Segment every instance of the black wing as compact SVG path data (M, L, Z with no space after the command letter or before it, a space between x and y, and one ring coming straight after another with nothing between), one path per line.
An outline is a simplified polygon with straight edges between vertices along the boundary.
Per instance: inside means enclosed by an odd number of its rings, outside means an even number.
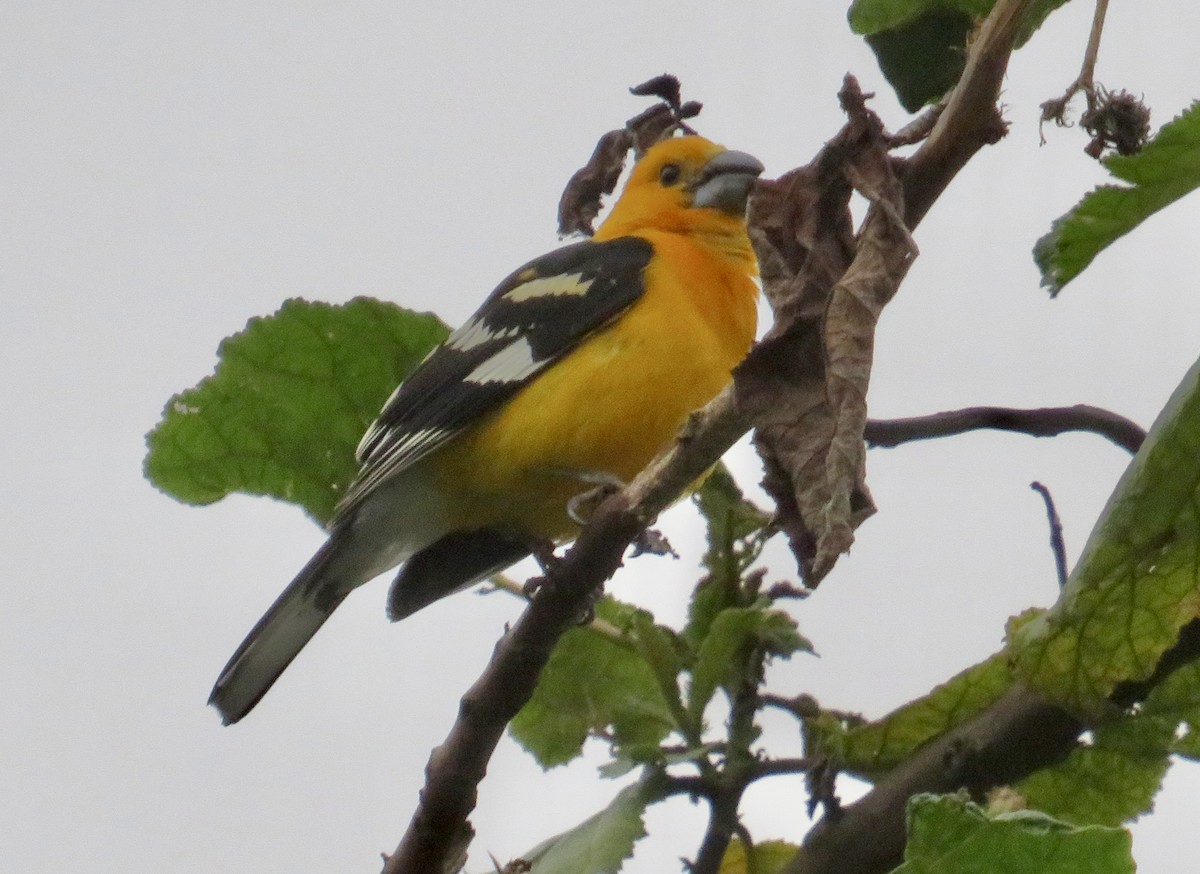
M338 508L339 516L351 510L384 481L442 445L486 413L500 406L543 370L579 344L587 336L614 320L638 299L644 290L643 272L654 252L650 243L634 236L603 242L585 241L563 247L526 264L503 281L465 324L453 333L398 387L360 442L356 456L363 467Z

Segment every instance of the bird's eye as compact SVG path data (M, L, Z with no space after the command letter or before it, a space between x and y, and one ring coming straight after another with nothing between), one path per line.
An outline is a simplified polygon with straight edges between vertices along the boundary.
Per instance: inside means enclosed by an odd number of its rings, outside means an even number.
M681 173L680 167L675 164L667 164L660 170L660 182L663 186L668 187L673 185L679 180Z

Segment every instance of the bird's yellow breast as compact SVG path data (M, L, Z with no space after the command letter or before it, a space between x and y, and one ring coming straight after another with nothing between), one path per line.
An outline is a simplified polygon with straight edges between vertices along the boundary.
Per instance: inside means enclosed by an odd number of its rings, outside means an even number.
M507 404L475 425L427 460L448 505L454 509L457 529L494 526L555 540L572 536L578 529L565 512L568 499L593 487L583 478L600 474L628 481L670 444L689 413L706 403L730 381L732 368L744 357L755 337L757 288L750 265L724 258L682 235L648 231L643 234L663 257L654 257L645 273L645 292L634 306L539 375Z

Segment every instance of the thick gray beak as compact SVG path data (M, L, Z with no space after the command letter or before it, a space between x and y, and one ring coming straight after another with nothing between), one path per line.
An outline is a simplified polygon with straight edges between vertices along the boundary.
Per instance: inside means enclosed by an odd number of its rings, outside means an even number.
M763 164L751 155L738 151L725 151L715 157L706 164L693 188L693 206L715 208L734 215L744 215L748 197L756 179L764 170Z

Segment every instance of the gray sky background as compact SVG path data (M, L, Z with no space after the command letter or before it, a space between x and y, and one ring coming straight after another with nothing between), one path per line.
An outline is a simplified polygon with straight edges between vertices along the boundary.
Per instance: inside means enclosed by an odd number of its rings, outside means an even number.
M218 340L294 295L334 301L370 294L460 322L512 267L556 245L553 214L562 186L602 133L647 105L624 89L666 69L682 77L686 98L703 100L702 132L761 158L773 176L807 160L841 123L834 95L846 70L857 73L892 127L906 121L838 3L580 4L9 2L0 32L0 283L8 315L0 322L0 392L7 423L0 435L1 546L11 596L0 616L0 856L6 869L34 874L77 866L96 872L372 872L408 822L426 759L519 603L506 596L457 595L394 627L383 619L383 582L352 597L249 719L227 730L204 702L217 669L322 537L295 507L240 496L203 510L177 505L141 480L143 439L169 396L210 372ZM1092 5L1072 2L1014 60L1004 98L1013 132L970 164L916 234L923 253L882 322L870 400L874 416L909 415L980 403L1030 406L1089 402L1149 423L1200 350L1196 199L1147 222L1052 302L1039 288L1029 251L1037 237L1105 173L1082 154L1082 132L1051 130L1038 148L1037 107L1076 75ZM978 435L870 454L870 482L881 512L861 529L855 551L795 614L821 653L774 669L776 689L878 716L998 649L1007 616L1054 600L1056 589L1042 503L1027 485L1038 478L1055 492L1073 559L1128 459L1099 438ZM590 815L619 788L593 776L603 756L546 774L506 740L482 789L471 871L480 872ZM1187 1L1113 4L1098 71L1102 82L1146 95L1158 127L1195 97L1198 11ZM1197 856L1198 768L1183 763L1171 771L1157 813L1134 826L1141 871L1170 873ZM612 587L668 619L679 619L700 547L694 515L683 506L662 523L685 560L638 559ZM672 871L698 844L703 812L681 800L655 809L630 872ZM746 799L746 821L756 838L799 838L806 826L795 779L759 784ZM768 739L781 754L797 754L792 726L769 720ZM744 446L731 462L748 487L758 476ZM794 573L781 543L769 555L773 578Z

